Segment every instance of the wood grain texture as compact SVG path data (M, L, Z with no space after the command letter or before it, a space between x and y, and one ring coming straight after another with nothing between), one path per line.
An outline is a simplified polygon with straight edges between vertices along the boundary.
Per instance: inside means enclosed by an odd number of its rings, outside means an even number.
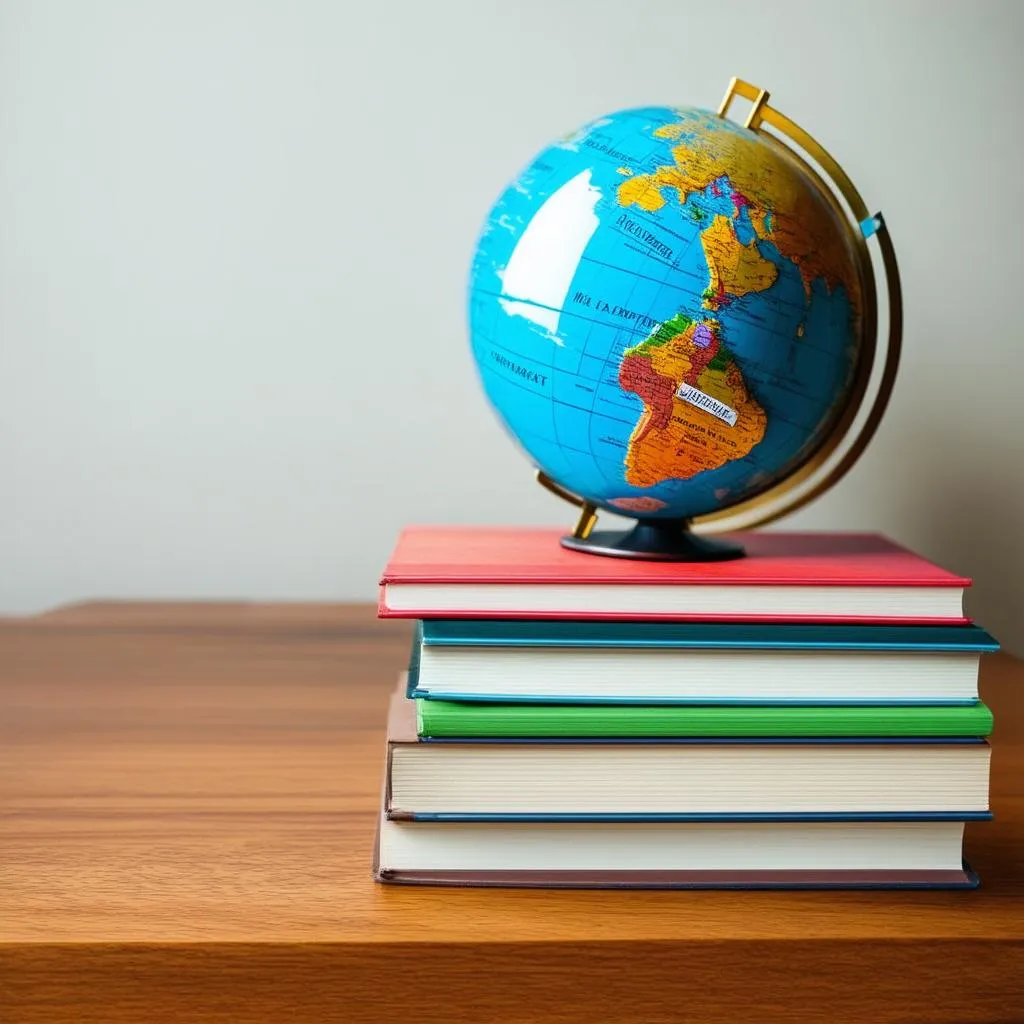
M0 1021L12 1024L58 1021L371 1021L408 1013L423 1021L922 1021L1023 1021L1024 1017L1024 665L1000 655L986 661L981 691L995 711L992 822L968 826L968 857L983 880L978 891L877 893L579 892L405 889L375 885L370 877L374 816L380 788L386 699L407 654L409 623L378 621L369 607L95 603L25 620L0 620Z

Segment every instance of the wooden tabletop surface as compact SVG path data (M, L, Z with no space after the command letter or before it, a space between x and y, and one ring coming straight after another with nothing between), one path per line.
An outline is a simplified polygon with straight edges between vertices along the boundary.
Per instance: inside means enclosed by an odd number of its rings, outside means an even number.
M381 780L385 705L408 651L409 623L379 621L369 606L96 603L26 619L0 620L0 1020L7 1024L42 1021L360 1021L414 1015L421 1021L827 1021L1024 1021L1024 665L1002 654L985 660L981 692L995 712L992 799L996 821L968 825L967 855L983 886L970 892L644 892L420 889L380 886L371 880L372 841Z

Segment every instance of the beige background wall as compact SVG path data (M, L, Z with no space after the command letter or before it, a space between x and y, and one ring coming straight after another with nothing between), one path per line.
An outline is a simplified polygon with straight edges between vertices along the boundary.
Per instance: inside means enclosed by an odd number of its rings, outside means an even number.
M603 112L646 102L714 106L734 73L771 89L774 101L839 156L872 207L885 211L903 268L907 317L905 365L890 413L869 455L839 489L787 523L794 528L880 529L977 580L968 608L1009 646L1024 652L1024 355L1024 219L1021 196L1024 3L696 3L683 0L388 3L98 0L5 0L0 18L0 611L28 611L91 596L369 599L397 529L409 521L569 522L567 510L532 485L528 468L495 423L476 384L463 326L465 277L481 217L511 174L548 140Z

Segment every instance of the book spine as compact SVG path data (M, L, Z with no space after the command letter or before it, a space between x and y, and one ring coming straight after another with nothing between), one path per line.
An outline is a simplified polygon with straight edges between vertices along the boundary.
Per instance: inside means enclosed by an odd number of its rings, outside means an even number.
M961 821L993 821L992 811L975 811L923 812L910 810L891 812L805 812L657 813L597 812L575 813L504 812L500 813L468 812L415 812L392 806L390 800L384 811L387 820L425 823L504 824L573 824L630 824L789 823L911 822Z
M979 884L977 875L965 865L962 870L880 871L663 871L502 871L386 869L378 870L376 877L380 883L437 886L519 888L638 889L812 890L817 889L974 889Z

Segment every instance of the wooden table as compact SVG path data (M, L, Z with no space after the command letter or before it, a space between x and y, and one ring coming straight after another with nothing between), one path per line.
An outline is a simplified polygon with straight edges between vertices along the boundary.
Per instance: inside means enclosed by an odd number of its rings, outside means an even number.
M982 688L996 715L992 789L996 822L969 825L968 854L984 883L977 892L797 893L443 890L384 887L370 881L371 850L382 763L385 701L406 656L409 624L377 621L371 608L327 606L88 604L27 620L0 620L0 1022L274 1022L370 1021L662 1022L1023 1021L1024 1008L1024 666L1002 655L988 660Z

